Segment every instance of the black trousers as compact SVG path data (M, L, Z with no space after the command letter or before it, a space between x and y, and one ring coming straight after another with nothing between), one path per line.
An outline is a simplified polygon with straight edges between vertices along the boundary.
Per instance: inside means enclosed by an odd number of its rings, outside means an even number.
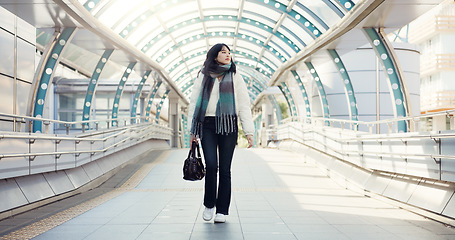
M227 215L229 214L229 209L231 198L231 167L232 159L237 140L238 132L227 134L217 134L215 130L215 117L205 117L203 126L201 142L206 165L205 187L204 202L204 206L211 208L216 207L216 213L221 213ZM219 169L219 183L217 187L218 173Z

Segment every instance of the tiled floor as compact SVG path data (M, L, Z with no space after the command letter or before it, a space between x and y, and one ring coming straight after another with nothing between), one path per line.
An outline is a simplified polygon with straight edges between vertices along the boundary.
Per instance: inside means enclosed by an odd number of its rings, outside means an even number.
M373 198L363 196L340 187L313 165L304 163L297 153L267 149L236 149L232 171L233 185L233 193L230 213L225 224L216 224L202 220L203 181L189 182L182 180L182 163L187 154L187 149L165 151L153 165L146 159L130 171L134 172L142 166L149 174L134 177L142 179L138 184L131 187L120 188L121 194L105 201L98 206L34 238L35 239L107 239L114 240L139 239L155 239L166 240L193 239L197 240L212 239L278 240L299 239L429 239L455 239L455 230L433 221ZM125 178L132 175L123 173Z

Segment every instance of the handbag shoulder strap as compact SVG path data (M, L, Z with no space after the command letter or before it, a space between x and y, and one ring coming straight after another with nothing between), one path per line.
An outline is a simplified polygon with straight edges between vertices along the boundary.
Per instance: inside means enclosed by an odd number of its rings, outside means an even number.
M196 143L196 147L197 153L196 157L201 158L200 148L199 143Z
M199 143L195 141L193 141L191 145L191 147L188 157L191 155L194 159L195 158L197 157L196 152L196 150L198 154L200 157Z

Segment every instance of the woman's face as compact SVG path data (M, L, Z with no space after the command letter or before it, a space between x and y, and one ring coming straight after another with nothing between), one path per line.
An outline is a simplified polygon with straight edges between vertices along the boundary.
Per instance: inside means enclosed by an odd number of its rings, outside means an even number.
M218 51L218 55L216 59L216 62L221 65L229 64L231 61L231 57L229 49L225 46L224 45L219 53Z

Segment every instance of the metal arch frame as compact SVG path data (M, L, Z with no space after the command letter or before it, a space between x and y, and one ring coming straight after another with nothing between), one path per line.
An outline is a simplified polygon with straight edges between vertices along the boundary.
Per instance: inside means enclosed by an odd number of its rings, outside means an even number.
M347 11L349 11L356 5L350 0L337 0L337 1L340 5L341 6ZM346 6L346 4L348 4L351 6Z
M243 68L243 65L240 64L239 70L241 71L245 71L246 72L253 77L253 78L258 80L257 82L261 84L261 85L265 87L263 88L267 87L268 79L265 78L264 75L260 75L263 73L257 72L259 71L253 68L247 67L248 68Z
M126 25L119 34L120 36L125 37L136 29L135 24L136 26L140 24L141 24L142 20L147 19L150 17L152 17L157 13L166 8L167 8L167 5L163 7L162 4L152 6L154 11L150 11L149 2L150 1L145 1L141 4L143 5L147 5L147 7L145 7L146 11L145 11L136 18L130 23ZM173 5L175 6L185 2L190 2L190 0L173 0ZM113 25L117 25L120 23L118 22ZM133 13L128 13L131 14ZM118 18L121 19L123 18Z
M256 81L248 74L244 73L245 74L241 74L245 82L248 83L246 84L251 86L247 86L255 89L259 92L263 91L265 88L260 83ZM246 78L248 81L249 82L245 81Z
M322 111L324 116L324 118L330 118L329 105L327 98L327 97L324 86L322 83L320 78L316 70L311 62L305 62L305 63L311 74L317 86L319 98L321 102Z
M65 50L71 40L74 36L77 31L77 28L66 28L54 39L49 51L45 56L41 70L40 77L34 82L37 82L36 93L34 98L33 107L33 117L39 118L43 116L44 110L44 106L49 85L50 81L54 74L56 67L57 67L61 57L61 53ZM38 133L42 132L42 122L35 120L33 122L32 131Z
M148 102L145 107L145 114L146 116L145 121L148 122L148 118L150 115L152 103L155 96L162 83L162 81L158 81L156 82L155 83L153 89L152 89L149 97Z
M306 112L306 116L309 117L311 117L311 110L309 100L307 93L307 92L304 85L299 76L295 70L291 70L292 75L293 73L294 78L299 86L305 103Z
M299 6L302 10L312 17L315 21L316 22L320 24L326 30L328 30L330 28L321 18L308 8L304 5L301 3L297 1L295 5ZM324 2L323 0L323 2L327 4L327 2ZM332 7L331 9L333 10Z
M183 145L185 148L189 148L190 146L189 147L190 138L190 134L188 134L188 118L187 114L186 114L182 112L181 115L183 131Z
M343 83L346 97L348 102L348 106L350 117L351 120L356 121L358 120L358 113L357 104L355 96L350 77L341 59L335 49L328 49L329 55L331 56L334 63L337 68L338 72L341 76Z
M251 99L255 100L261 91L254 83L254 80L247 76L248 75L241 74L243 79L247 86L247 89ZM252 82L252 84L249 83Z
M143 20L150 16L153 16L159 9L154 12L144 13L133 21L133 22L127 25L120 33L121 37L127 37L128 33L131 33L131 30L134 30L135 26ZM309 36L319 36L321 33L309 20L304 17L295 20L303 25L300 25L309 32ZM271 34L275 35L278 39L285 38L284 42L289 45L290 48L299 51L299 48L294 44L284 35L280 33L277 35L273 27L265 25L263 27L268 30L268 29L272 29ZM275 11L277 11L268 5L275 3L280 5L279 9L289 15L289 13L300 16L300 14L291 9L283 9L283 6L278 2L272 0L272 3L265 5ZM205 16L204 19L199 18L187 20L179 25L188 25L183 23L193 22L192 20L196 23L203 22L211 19L214 16ZM237 18L239 17L226 15L226 17L230 22L232 18L236 18L238 22L239 21L246 23L251 19L242 20ZM315 20L322 25L327 25L319 18L315 18ZM312 11L308 9L303 9L312 16L316 16ZM218 16L218 19L223 19L223 17ZM163 34L158 34L159 39ZM175 30L172 30L168 32L169 34ZM298 37L294 35L295 39L299 39ZM282 49L281 50L289 55L287 52ZM177 1L176 4L184 1ZM143 46L142 51L146 51ZM275 45L280 46L279 44L274 43ZM292 34L292 31L287 31ZM153 44L156 41L152 40ZM178 26L179 24L177 24L173 26ZM263 15L255 14L261 16ZM253 21L257 23L259 22ZM151 42L148 43L151 44ZM305 45L305 43L302 44Z
M257 63L263 65L265 69L269 70L272 73L268 73L266 74L270 77L274 70L272 67L271 67L266 63L262 61L261 61ZM247 56L245 57L254 61L256 60L250 56L249 56L246 54L239 53L239 56ZM185 63L184 62L183 60L178 63L174 64L174 66L177 65L176 67L179 67L179 64ZM241 61L240 59L235 62L239 62ZM255 66L251 65L251 67L256 68ZM174 71L175 69L176 68L172 69ZM182 71L181 69L180 71ZM276 54L275 55L276 57Z
M286 8L288 7L277 1L273 0L266 0L262 2L266 5L263 5L267 7L270 9L279 13L285 13L290 16L289 18L298 23L303 27L313 39L315 39L321 35L322 33L312 22L294 10ZM255 0L250 0L250 2L259 2L261 1ZM298 20L296 17L297 15L300 16ZM277 11L278 8L281 11ZM293 16L295 17L290 17Z
M341 18L345 16L345 14L340 10L338 6L335 5L332 1L328 0L321 0L330 8Z
M169 70L170 75L176 68L186 61L197 56L200 56L205 54L207 52L201 51L188 57L176 64ZM235 52L235 55L239 55L251 60L255 61L258 59L256 58L243 52ZM190 72L191 72L191 68L190 70L187 70L183 69L179 71L184 71L184 74L182 74L174 81L177 83L181 80L181 76ZM263 65L269 69L273 70L268 64L264 63L262 63ZM242 62L243 61L239 60L236 59L236 63L238 62ZM258 71L260 70L254 69Z
M202 67L198 66L196 66L192 68L188 70L189 71L182 74L174 81L178 82L182 81L180 80L182 79L190 73L195 72L193 71L198 70ZM242 62L236 62L236 65L239 66L244 66L251 67ZM188 80L187 82L180 86L183 86L183 89L186 87L184 86L190 83ZM253 74L252 73L248 73L248 74L253 76ZM255 77L254 79L260 79L256 77ZM187 90L182 90L182 92L186 91ZM260 71L256 69L254 69L257 71ZM263 85L266 85L262 83L260 83ZM263 72L262 74L264 74ZM267 74L266 76L268 76Z
M262 42L262 48L263 50L267 50L267 49L273 52L278 52L281 56L281 61L285 62L284 55L287 55L287 58L291 58L292 56L293 55L283 49L280 45L273 42L272 43L276 45L276 48L278 48L284 53L281 53L277 51L269 44L271 41L272 40L268 37L263 37L267 40L263 41L262 41L254 37L253 38L256 39L256 43L258 40ZM238 35L242 35L242 39L246 39L248 36L248 40L252 41L250 39L252 36L244 34L240 34ZM241 29L242 31L255 34L255 32L251 30L245 29ZM243 35L245 35L245 38L243 38ZM295 51L294 54L296 53ZM261 55L260 57L262 57Z
M109 59L114 50L115 49L107 49L103 54L97 64L88 85L86 94L84 102L83 114L82 118L84 122L90 119L93 96L95 95L97 84L98 86L98 81L102 71L103 70L105 65ZM87 123L83 123L84 127Z
M187 27L192 25L215 20L220 21L227 21L231 22L244 23L258 28L266 31L280 39L287 45L292 49L293 49L297 52L300 51L300 47L293 43L290 39L280 32L273 32L273 27L257 21L247 18L238 19L238 16L228 15L206 15L203 19L197 18L193 18L178 24L174 25L174 27L170 28L166 35L170 34L184 27ZM163 36L165 32L162 32L156 36L156 37L149 41L141 49L145 52L152 45L159 41ZM303 41L299 42L304 46L306 45ZM298 40L297 36L293 36ZM278 46L280 44L274 43Z
M124 87L126 83L131 72L133 71L134 67L137 63L138 62L131 62L127 67L124 72L122 77L119 82L114 99L113 105L111 118L114 119L117 119L118 115L119 105L120 99L123 93ZM114 120L112 122L112 126L116 126L115 125L117 122Z
M135 96L134 96L132 105L131 106L131 111L130 116L132 117L136 117L137 113L137 105L144 85L149 76L152 71L151 70L147 70L144 74L135 92ZM135 119L131 119L132 123L136 123L136 121Z
M92 10L96 7L96 5L102 0L89 0L83 5L86 10L90 12ZM91 4L89 3L93 3L95 5L92 7L88 6Z
M194 81L195 78L190 78L192 79L193 79L193 80L185 82L185 83L181 85L182 89L182 92L184 92L188 89L185 88L189 85L191 85L190 82ZM190 70L188 74L200 69L202 68L200 66L196 66L191 69ZM186 75L182 75L180 77L182 78Z
M410 115L410 104L408 100L406 86L404 85L403 76L400 65L398 64L393 48L387 41L382 34L377 32L374 28L365 28L364 31L372 47L375 51L377 57L380 61L387 79L389 80L389 90L393 98L392 105L395 111L395 117L405 117ZM408 132L407 126L405 121L399 121L398 124L398 132Z
M236 65L239 66L241 66L249 68L253 70L253 69L258 72L270 78L272 75L266 72L262 71L262 69L258 68L255 67L247 63L239 61L236 61Z
M170 91L170 89L167 89L161 98L159 105L157 107L155 119L155 123L158 124L159 122L160 115L162 107L166 98L167 98Z
M305 48L306 44L305 42L301 40L301 38L297 36L294 32L290 30L286 27L282 25L280 25L281 28L286 31L289 35L293 36L296 40L298 40L300 44L302 44ZM275 22L274 20L267 17L258 13L245 10L244 11L244 12L250 14L266 20L270 22ZM289 39L288 37L281 33L280 38L284 38ZM251 19L251 21L260 22L255 20ZM295 43L294 45L296 45ZM273 30L273 27L272 28ZM277 31L278 33L278 30ZM300 49L299 50L300 52Z
M183 85L182 86L181 90L185 95L186 93L192 86L194 82L194 80L192 80L187 82ZM200 67L199 66L192 68L192 71L200 69ZM258 83L260 82L254 81L254 78L250 78L253 79L253 82ZM257 97L257 95L254 96Z
M194 54L192 54L188 57L187 57L183 60L181 60L173 66L168 70L166 70L170 73L169 74L172 72L178 67L185 62L193 58L201 56L206 54L207 52L205 49L204 51L200 51ZM177 80L174 81L177 82Z
M297 117L298 115L297 109L291 93L290 92L285 82L281 82L281 85L278 85L278 86L285 98L288 104L292 117Z
M285 62L287 60L281 55L282 54L274 49L266 48L263 41L262 41L251 36L249 36L242 34L236 34L233 32L226 32L222 31L224 32L215 32L204 34L198 34L187 38L179 42L173 47L168 49L159 56L153 56L159 64L165 57L166 57L171 53L182 46L183 46L188 42L194 41L194 39L206 39L214 37L223 36L229 36L236 37L243 40L247 41L248 40L251 42L255 42L265 48L265 49L269 51L281 61L281 62Z

